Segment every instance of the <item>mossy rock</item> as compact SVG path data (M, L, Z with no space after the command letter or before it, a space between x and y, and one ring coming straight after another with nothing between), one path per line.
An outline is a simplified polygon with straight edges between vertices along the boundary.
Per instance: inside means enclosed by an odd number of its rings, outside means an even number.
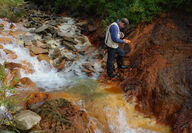
M45 102L42 106L37 109L34 109L33 111L40 115L42 119L40 123L41 130L45 130L46 132L65 133L91 133L91 131L88 127L88 121L89 123L87 116L85 112L80 110L68 101L64 99L53 99L55 100L50 100Z

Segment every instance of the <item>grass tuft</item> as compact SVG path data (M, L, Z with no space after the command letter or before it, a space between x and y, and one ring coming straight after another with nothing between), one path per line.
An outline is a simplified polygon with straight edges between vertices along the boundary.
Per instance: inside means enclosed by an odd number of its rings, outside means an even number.
M0 17L3 18L5 17L11 20L12 21L17 21L17 19L21 17L24 13L21 7L25 4L24 0L0 0L0 6L1 4L0 9Z

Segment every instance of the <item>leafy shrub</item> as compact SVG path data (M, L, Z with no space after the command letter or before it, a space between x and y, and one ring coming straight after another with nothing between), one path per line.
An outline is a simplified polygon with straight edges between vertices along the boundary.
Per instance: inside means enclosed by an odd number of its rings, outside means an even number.
M57 12L65 10L69 11L73 14L80 16L83 14L87 14L87 15L95 17L99 17L103 19L103 25L107 25L113 21L122 17L127 17L130 21L132 23L136 24L142 22L149 22L154 19L153 18L157 16L162 12L170 11L171 10L175 8L182 8L191 11L192 1L190 0L56 0L54 3L53 0L32 0L35 1L40 1L37 3L44 1L45 4L48 3L52 2Z
M3 105L8 109L11 105L12 104L13 104L15 100L16 102L15 98L13 101L12 97L8 97L7 94L15 93L15 88L13 87L7 86L2 83L4 78L5 78L5 63L4 65L0 65L0 83L1 81L0 88L0 106Z
M103 18L103 22L104 24L108 24L113 21L119 18L124 17L128 17L131 22L136 24L142 22L150 22L154 17L158 15L162 12L168 11L174 8L185 7L191 7L188 5L192 5L192 4L191 0L171 0L173 1L167 0L110 0L112 1L106 0L56 0L55 5L56 9L60 10L65 9L69 10L72 12L85 13L91 15L100 16Z
M2 107L6 109L4 110L3 110L5 114L0 114L4 116L3 117L1 120L0 125L1 127L1 124L8 126L14 126L13 122L11 117L13 116L11 114L16 112L16 107L18 103L18 101L13 97L7 95L10 94L14 94L15 92L15 88L13 87L7 86L2 83L5 77L5 63L4 65L0 65L0 105L1 109Z

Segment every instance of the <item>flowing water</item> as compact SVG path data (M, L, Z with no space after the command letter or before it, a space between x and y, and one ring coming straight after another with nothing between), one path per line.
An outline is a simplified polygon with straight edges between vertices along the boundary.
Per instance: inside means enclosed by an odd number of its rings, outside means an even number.
M18 56L17 59L9 59L8 55L6 55L2 48L0 51L0 63L3 63L4 61L20 63L24 61L29 62L34 72L32 74L28 74L23 70L21 68L21 73L22 77L28 77L43 91L52 93L53 98L63 97L69 100L75 104L81 107L81 109L86 111L88 115L92 125L94 128L95 133L159 133L169 133L171 129L167 126L164 126L156 123L155 118L150 118L141 114L134 109L135 103L133 102L126 102L124 98L120 88L116 85L112 84L101 84L96 80L102 70L101 65L98 60L93 58L97 51L91 46L85 56L80 56L79 60L75 61L62 71L58 72L54 67L50 65L45 61L40 61L35 57L30 56L29 51L23 45L19 45L18 39L20 35L29 34L27 29L23 28L21 24L15 24L15 29L9 29L10 25L7 21L1 19L0 22L4 24L5 26L3 31L1 31L0 38L0 44L2 44L4 48L12 51ZM87 77L85 73L81 71L82 64L88 61L94 62L94 66L96 70L92 77ZM70 25L75 23L69 18L68 24ZM66 26L61 26L61 30L65 31Z

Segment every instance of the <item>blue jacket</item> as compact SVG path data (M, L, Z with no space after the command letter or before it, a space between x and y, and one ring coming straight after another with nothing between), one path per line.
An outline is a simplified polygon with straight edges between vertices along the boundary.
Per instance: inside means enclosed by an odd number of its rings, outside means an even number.
M119 27L115 26L117 25L112 25L109 30L111 34L111 38L114 42L119 43L123 43L125 42L121 39L117 38L118 30L118 28L120 28L119 20L117 20L116 23L117 23Z

